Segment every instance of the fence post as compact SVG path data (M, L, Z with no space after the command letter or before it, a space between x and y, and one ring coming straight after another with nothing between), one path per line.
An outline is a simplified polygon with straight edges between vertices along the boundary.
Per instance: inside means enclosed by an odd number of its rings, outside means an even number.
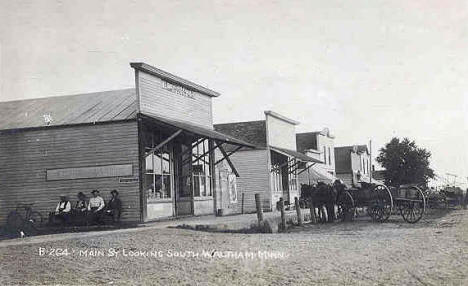
M242 191L242 196L241 209L241 213L244 214L244 197L245 193L243 192Z
M464 197L463 198L463 209L467 210L465 209L467 209L468 201L468 189L465 193Z
M297 217L297 221L299 226L302 226L303 224L303 220L301 212L300 203L299 205L299 200L296 196L295 199L295 205Z
M286 230L286 220L285 215L284 202L283 198L280 198L279 202L279 206L281 214L281 229L282 231Z
M256 193L255 196L256 208L257 212L257 216L259 224L263 221L263 212L261 200L261 197L259 193Z

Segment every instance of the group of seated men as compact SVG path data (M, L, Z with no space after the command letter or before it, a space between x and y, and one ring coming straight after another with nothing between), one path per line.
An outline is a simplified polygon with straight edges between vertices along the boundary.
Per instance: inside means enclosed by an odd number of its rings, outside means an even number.
M78 200L72 209L72 204L65 195L60 195L60 201L57 205L55 211L50 214L51 219L53 223L60 223L63 225L70 224L71 218L80 218L85 220L87 224L102 224L104 215L112 216L112 222L115 223L119 222L122 209L122 204L117 190L111 190L111 198L106 205L104 200L100 195L98 190L91 191L92 197L88 200L86 196L83 192L79 192L77 196Z

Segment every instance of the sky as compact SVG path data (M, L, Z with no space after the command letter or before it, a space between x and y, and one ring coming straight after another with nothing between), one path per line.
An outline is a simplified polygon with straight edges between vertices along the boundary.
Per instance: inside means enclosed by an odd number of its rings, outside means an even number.
M468 2L456 0L400 1L359 0L295 1L147 1L65 0L17 1L0 0L0 101L81 93L134 87L134 76L129 62L142 61L222 93L213 103L214 123L264 119L263 110L273 110L300 122L297 132L316 131L327 126L336 137L336 146L372 143L373 155L393 137L408 137L432 152L431 165L442 178L448 173L457 174L459 182L468 182L468 132Z

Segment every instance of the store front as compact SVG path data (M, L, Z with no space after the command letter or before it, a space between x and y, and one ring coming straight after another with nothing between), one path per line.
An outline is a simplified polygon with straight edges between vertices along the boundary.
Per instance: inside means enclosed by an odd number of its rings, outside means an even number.
M178 216L200 215L217 213L217 207L215 203L215 188L216 180L214 171L217 164L225 160L230 163L229 154L224 151L224 146L233 145L239 147L245 146L252 147L251 145L229 138L214 131L185 123L142 115L140 122L141 137L141 150L142 180L141 184L143 204L143 213L145 221ZM215 162L214 152L219 149L223 151L216 153L225 154L219 162Z
M272 190L273 196L273 200L276 201L281 197L283 198L286 204L293 203L295 197L299 197L298 182L298 178L297 176L300 168L303 161L294 156L292 156L284 151L280 151L276 149L270 149L271 162L271 166L270 173Z

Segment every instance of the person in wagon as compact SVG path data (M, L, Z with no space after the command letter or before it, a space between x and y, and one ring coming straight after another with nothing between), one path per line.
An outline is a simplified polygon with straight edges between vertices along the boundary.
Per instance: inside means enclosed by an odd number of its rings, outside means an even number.
M88 212L89 220L87 221L90 221L94 223L101 223L101 219L104 211L105 203L103 199L99 194L99 190L94 190L91 192L93 196L89 201L88 206Z
M119 197L119 192L116 190L112 190L111 193L112 197L108 202L106 211L106 215L108 215L112 217L113 224L119 222L122 209L122 203Z
M62 225L68 224L70 217L71 207L71 203L70 203L65 195L60 195L60 200L56 207L55 211L53 215L54 222L60 221Z

